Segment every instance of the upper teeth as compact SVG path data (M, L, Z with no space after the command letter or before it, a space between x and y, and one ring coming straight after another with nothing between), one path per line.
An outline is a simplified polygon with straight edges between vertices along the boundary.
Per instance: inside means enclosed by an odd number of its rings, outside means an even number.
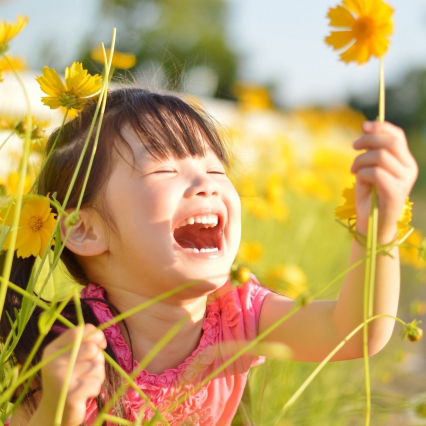
M218 216L215 214L210 214L206 215L200 215L192 216L184 220L178 224L177 228L187 225L191 225L195 223L200 223L204 225L206 226L204 227L213 227L217 225L218 221Z

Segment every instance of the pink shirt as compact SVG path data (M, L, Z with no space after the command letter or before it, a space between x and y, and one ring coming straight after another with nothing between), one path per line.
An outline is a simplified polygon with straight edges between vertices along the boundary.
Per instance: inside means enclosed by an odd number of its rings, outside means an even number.
M187 359L176 368L169 369L158 375L149 373L144 370L136 377L135 382L162 413L165 419L172 425L197 425L201 426L214 425L230 425L241 399L250 367L260 364L264 361L264 357L256 356L246 353L231 364L223 371L206 383L194 393L189 394L197 384L218 368L238 350L244 342L250 341L257 336L259 317L262 304L269 290L259 285L253 275L249 282L238 287L233 287L228 283L209 296L209 301L206 308L206 314L202 328L203 332L199 345ZM103 331L112 346L121 367L128 373L139 364L136 360L132 366L131 353L120 331L119 327L116 323ZM127 420L134 421L138 420L138 413L144 402L134 389L129 389L126 395L125 404L127 411ZM89 302L100 323L107 321L113 317L108 307L100 302ZM91 284L82 291L81 298L105 298L104 288ZM86 422L91 425L97 415L96 402L92 399L87 402ZM185 395L189 396L179 405L169 412L169 407L178 399ZM142 419L149 420L153 415L152 409L147 408Z

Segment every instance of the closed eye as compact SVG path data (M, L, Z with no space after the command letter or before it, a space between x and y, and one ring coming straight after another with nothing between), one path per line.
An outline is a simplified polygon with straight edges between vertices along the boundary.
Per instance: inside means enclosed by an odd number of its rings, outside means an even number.
M171 169L166 169L164 170L157 170L152 173L176 173L176 171Z
M213 174L225 175L227 174L223 171L210 171L206 173Z

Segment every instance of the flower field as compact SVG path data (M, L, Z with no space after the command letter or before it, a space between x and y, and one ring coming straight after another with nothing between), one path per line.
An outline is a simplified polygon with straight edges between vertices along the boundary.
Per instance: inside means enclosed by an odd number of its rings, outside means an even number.
M315 107L286 110L274 107L265 89L241 83L235 86L236 102L194 97L189 94L180 94L187 102L204 108L217 122L222 137L228 144L232 153L231 178L242 200L242 241L234 267L246 267L257 276L262 285L296 300L300 310L313 300L336 299L347 271L355 221L353 185L356 178L349 171L356 154L351 143L360 136L364 115L344 105L326 108ZM76 217L64 211L53 193L50 198L34 196L31 190L44 161L43 154L49 132L76 115L88 98L107 96L107 79L87 74L79 62L66 69L65 76L47 67L36 77L44 93L16 85L16 80L27 82L28 74L13 74L22 64L6 59L7 66L0 63L0 154L0 250L17 251L16 255L23 258L35 256L37 274L25 292L28 299L35 304L33 293L53 302L53 310L39 303L47 312L39 326L42 333L58 311L61 300L74 297L80 288L65 272L59 258L61 244L51 206L66 217L67 226L71 226ZM401 239L399 249L402 265L402 288L399 316L405 324L396 323L394 334L386 348L370 359L372 415L370 424L381 426L426 425L426 349L423 340L414 344L419 329L414 321L424 319L426 312L426 264L422 228L426 230L424 188L415 189L398 222ZM271 346L265 363L252 369L243 400L233 424L296 426L311 425L356 426L365 424L364 360L326 363L317 373L318 363L293 362L287 348ZM0 361L0 391L1 425L5 422L13 406L10 389L17 389L20 375L28 374L29 366L9 367L10 353L17 331L3 346ZM0 25L0 53L6 50L6 44L24 28L25 22L21 17L12 29ZM9 282L7 257L2 274L1 309ZM13 109L4 96L11 86L15 87ZM24 319L20 316L12 330L21 330ZM132 58L116 56L130 65ZM33 111L29 111L25 99L27 95ZM95 53L102 63L103 50Z

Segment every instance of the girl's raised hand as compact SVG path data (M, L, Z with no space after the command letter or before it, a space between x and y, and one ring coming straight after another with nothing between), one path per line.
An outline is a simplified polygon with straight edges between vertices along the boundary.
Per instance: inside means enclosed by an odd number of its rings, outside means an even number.
M84 421L86 410L86 402L88 398L97 396L100 392L102 384L105 378L105 360L101 350L106 348L107 344L103 331L97 331L90 336L84 339L79 349L68 390L61 426L76 426ZM39 406L30 423L32 425L38 419L42 419L42 424L54 424L53 421L62 387L67 373L71 353L71 349L53 360L42 369L42 396ZM77 334L77 327L66 331L48 345L43 352L43 360L76 340ZM96 330L95 326L87 323L84 327L84 335ZM46 419L52 419L51 423Z
M357 150L368 150L361 154L354 160L351 170L356 176L355 194L356 198L357 232L367 235L369 212L370 214L372 184L376 186L378 201L378 241L382 244L390 242L395 236L397 228L397 222L402 212L405 201L413 186L418 174L418 166L408 147L404 131L400 128L387 122L370 121L362 124L364 135L354 142L353 147Z

